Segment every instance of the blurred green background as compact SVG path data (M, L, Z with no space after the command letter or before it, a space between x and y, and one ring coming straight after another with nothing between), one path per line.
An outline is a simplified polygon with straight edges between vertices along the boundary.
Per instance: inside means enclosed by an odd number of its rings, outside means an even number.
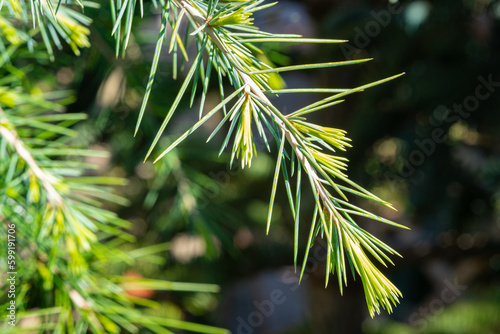
M133 292L163 302L159 314L225 327L236 333L500 333L500 292L500 1L484 0L401 1L311 0L307 1L283 1L254 20L264 30L314 37L348 39L349 44L328 46L268 46L270 60L280 65L371 57L373 62L337 69L284 74L288 87L350 88L406 71L402 78L349 97L346 102L315 115L314 122L347 130L354 147L346 153L350 161L349 177L396 206L397 212L368 203L358 203L366 208L411 228L411 232L360 219L360 224L403 254L403 259L395 258L395 267L382 269L405 295L393 314L369 318L360 281L351 280L342 297L334 283L325 290L323 244L315 245L303 283L299 287L293 269L293 220L284 189L280 187L270 235L264 233L276 151L269 155L261 144L251 169L230 168L227 155L217 156L223 137L204 144L214 124L209 122L179 147L155 165L142 161L181 83L171 79L172 57L163 52L146 115L137 137L132 136L147 81L160 20L157 14L136 20L127 58L115 60L108 10L88 10L95 20L92 30L93 45L78 58L60 55L59 62L67 65L56 68L56 88L76 90L78 97L68 110L90 112L90 120L80 126L81 140L98 149L110 151L113 159L99 160L99 174L126 176L130 185L118 190L132 201L129 207L115 209L134 224L133 232L142 246L170 242L165 267L142 265L132 268L115 268L125 274L183 281L214 283L222 285L221 295ZM193 123L198 113L184 101L182 110L168 127L161 144L163 148ZM285 96L275 101L285 111L310 102L320 96ZM217 86L208 96L207 107L218 103ZM312 195L303 197L306 215L312 213ZM308 230L304 229L299 241L303 253Z

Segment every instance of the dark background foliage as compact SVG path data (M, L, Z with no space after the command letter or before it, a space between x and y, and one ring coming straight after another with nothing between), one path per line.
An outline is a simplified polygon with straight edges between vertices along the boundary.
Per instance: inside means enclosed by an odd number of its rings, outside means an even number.
M116 268L120 271L157 278L222 284L222 293L217 297L201 294L187 296L160 292L150 297L163 302L162 314L228 327L235 333L499 333L500 304L499 274L500 174L500 66L500 2L488 0L398 1L284 1L256 20L257 25L272 32L299 33L307 37L350 39L348 46L269 46L271 60L280 65L374 57L372 62L339 69L319 70L282 75L290 87L355 87L405 71L404 77L347 98L346 102L315 115L317 123L347 130L354 146L346 153L350 161L349 177L395 205L397 213L368 203L358 203L412 229L407 231L360 219L360 224L400 252L404 258L395 260L396 266L384 270L405 296L393 314L369 318L360 281L351 280L341 297L335 283L324 289L324 261L321 243L315 246L304 281L298 288L293 271L293 222L283 187L278 194L277 207L270 234L265 236L265 225L276 151L269 155L262 144L251 169L230 168L226 154L217 155L221 137L206 145L210 123L156 165L142 161L181 83L171 79L171 57L163 53L147 112L138 136L132 137L149 70L160 17L154 16L137 21L126 59L115 60L107 10L91 10L95 21L92 33L93 46L78 58L58 58L68 66L57 68L57 87L76 89L78 97L69 110L90 112L91 119L80 127L81 139L99 149L112 151L113 159L100 161L101 174L127 176L130 185L119 190L131 200L131 206L116 209L134 224L133 231L142 245L171 241L167 264L159 272L157 267ZM163 147L191 124L198 114L185 100L181 111L167 129ZM285 111L319 96L285 96L277 102ZM311 194L304 196L305 213L313 211ZM219 94L214 89L206 104L216 105ZM303 253L307 229L299 239ZM484 87L484 80L494 83Z

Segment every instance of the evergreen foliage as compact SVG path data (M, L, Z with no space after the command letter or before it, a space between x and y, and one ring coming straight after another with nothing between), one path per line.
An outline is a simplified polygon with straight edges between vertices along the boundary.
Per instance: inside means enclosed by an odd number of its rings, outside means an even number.
M18 320L27 317L39 317L43 324L36 329L71 333L136 331L142 327L158 333L170 333L169 329L183 329L204 333L225 333L221 329L146 315L133 305L154 308L154 302L124 294L125 284L152 289L216 292L218 286L129 278L113 275L106 270L118 261L131 264L147 255L147 260L161 264L161 257L150 255L165 250L164 244L125 253L117 247L135 240L127 231L131 225L103 206L103 201L126 206L128 200L114 193L114 187L125 184L121 178L88 175L93 166L84 158L102 156L104 152L89 149L78 142L74 124L86 118L86 113L65 113L64 105L72 101L72 92L42 92L30 75L28 63L31 56L56 62L59 50L68 45L75 55L91 45L89 25L93 22L86 12L100 5L94 1L10 0L0 2L0 199L1 232L5 242L9 223L16 226L19 287L16 297ZM390 312L402 294L375 266L372 258L386 267L386 262L392 263L387 254L399 254L355 223L354 217L361 216L398 227L404 227L351 204L347 197L357 196L391 207L388 203L353 182L346 174L347 160L339 153L351 146L345 131L312 123L305 117L343 102L345 97L399 77L398 75L351 89L286 89L278 74L282 72L362 64L370 59L308 64L279 67L269 61L262 50L266 43L314 43L337 44L345 41L304 38L298 35L280 35L262 31L253 25L253 14L276 4L264 4L264 0L233 1L169 0L152 1L162 17L150 73L135 131L139 133L165 41L174 58L172 72L175 78L186 67L183 82L162 123L145 157L155 154L154 162L160 161L198 128L219 112L221 120L206 141L211 140L217 133L225 131L220 154L232 144L230 161L240 160L242 168L250 167L256 153L254 135L260 136L270 152L274 138L278 152L267 223L269 233L275 196L280 181L284 183L295 224L294 262L297 269L299 228L306 226L309 232L302 273L311 247L317 237L326 237L328 248L326 284L330 273L336 273L340 290L347 284L347 271L361 278L369 311L372 316L383 308ZM143 0L110 0L116 57L125 57L137 11L145 16ZM157 155L157 146L180 103L188 97L191 106L199 99L198 121ZM324 93L327 97L287 114L274 107L273 96L290 93L299 94L312 91ZM220 91L220 104L206 111L205 102L210 83L215 77ZM314 215L305 223L301 213L302 196L314 196L315 202ZM3 324L2 332L19 332L28 330ZM5 294L0 301L3 313L9 302ZM188 51L192 43L198 51L191 57ZM2 272L8 272L7 263L1 261ZM227 83L234 88L227 91Z

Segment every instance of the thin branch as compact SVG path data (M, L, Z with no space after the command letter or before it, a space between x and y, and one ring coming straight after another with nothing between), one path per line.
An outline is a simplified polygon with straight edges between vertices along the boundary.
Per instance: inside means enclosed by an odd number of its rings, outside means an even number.
M5 113L0 106L0 136L4 138L11 146L13 146L19 156L26 162L34 176L38 179L47 192L48 200L58 206L63 206L63 200L61 196L52 184L57 183L57 179L40 168L30 152L18 135L14 130L11 130L6 126L10 124Z

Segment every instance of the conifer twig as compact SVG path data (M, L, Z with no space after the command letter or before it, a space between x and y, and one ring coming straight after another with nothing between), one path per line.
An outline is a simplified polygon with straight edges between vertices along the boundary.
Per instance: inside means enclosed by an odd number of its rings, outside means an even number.
M24 144L22 140L20 140L16 132L9 129L14 127L9 126L9 122L2 108L0 106L0 134L16 151L19 156L26 162L34 176L36 177L47 191L48 200L57 206L63 206L63 200L61 196L55 188L53 184L58 181L51 175L47 173L40 168L31 154Z

